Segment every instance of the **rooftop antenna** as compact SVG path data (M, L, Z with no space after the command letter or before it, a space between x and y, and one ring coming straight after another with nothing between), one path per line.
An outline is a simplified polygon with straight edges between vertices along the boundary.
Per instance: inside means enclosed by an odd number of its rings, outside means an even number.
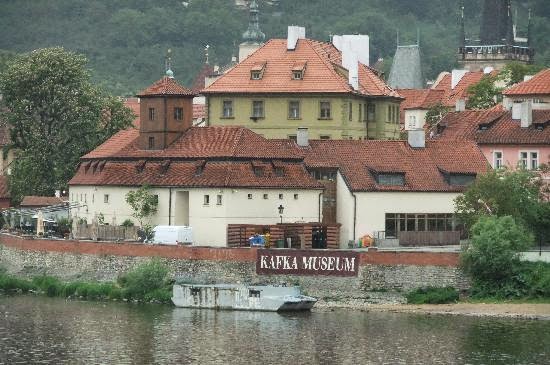
M169 49L168 48L167 53L165 60L165 68L166 76L170 78L174 78L174 74L172 70L171 57L171 49Z

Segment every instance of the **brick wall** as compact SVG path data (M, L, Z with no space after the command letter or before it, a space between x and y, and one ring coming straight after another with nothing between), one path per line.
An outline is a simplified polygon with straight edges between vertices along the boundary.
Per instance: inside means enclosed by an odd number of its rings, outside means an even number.
M5 234L0 234L0 266L15 274L29 277L34 275L45 274L59 277L65 280L115 280L121 274L156 256L170 268L171 275L203 283L260 283L273 284L288 283L300 285L307 294L333 301L346 302L352 301L367 302L380 295L373 296L373 292L383 292L402 293L421 286L454 286L460 288L467 288L468 284L457 266L459 255L452 253L386 252L369 251L361 253L358 277L342 278L322 276L259 276L255 272L256 248L218 248L175 246L156 246L140 244L42 240L25 239ZM392 301L403 300L401 294L396 296L392 294Z

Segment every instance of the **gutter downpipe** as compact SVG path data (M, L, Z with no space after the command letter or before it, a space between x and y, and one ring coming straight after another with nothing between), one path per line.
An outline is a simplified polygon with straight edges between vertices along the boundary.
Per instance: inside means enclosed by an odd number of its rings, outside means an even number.
M164 105L164 122L163 145L163 149L167 148L167 126L168 120L167 102L167 98L166 95L163 99Z
M357 196L353 192L352 195L354 198L354 208L353 227L353 239L355 243L356 237L356 231L357 213Z
M171 225L171 221L172 207L172 189L170 186L169 191L169 208L168 223L169 227Z
M322 202L321 198L324 193L325 192L321 192L319 193L318 202L319 206L318 211L318 220L320 224L321 222L321 208L322 210L321 203Z

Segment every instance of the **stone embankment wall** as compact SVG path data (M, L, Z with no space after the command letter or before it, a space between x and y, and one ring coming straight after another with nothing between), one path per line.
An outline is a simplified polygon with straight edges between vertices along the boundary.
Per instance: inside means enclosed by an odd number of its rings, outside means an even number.
M187 281L199 283L254 283L300 285L307 294L332 302L403 302L403 293L421 286L452 286L464 289L468 284L458 267L458 255L454 253L414 252L380 252L374 251L360 252L358 277L307 276L289 275L257 275L256 270L256 260L257 250L253 248L219 248L149 245L125 243L109 243L57 240L27 239L0 233L0 267L7 269L10 273L28 277L43 274L55 276L65 280L90 280L109 281L116 280L117 276L156 256L170 268L171 275L183 278Z

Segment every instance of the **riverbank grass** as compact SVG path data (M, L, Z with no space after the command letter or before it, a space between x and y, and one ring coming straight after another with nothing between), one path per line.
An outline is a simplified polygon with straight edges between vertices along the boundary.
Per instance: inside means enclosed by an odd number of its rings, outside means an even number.
M438 304L457 303L459 299L459 294L458 290L452 287L445 287L441 288L437 287L427 287L423 288L419 288L410 292L406 296L408 304Z
M57 278L49 276L36 276L29 280L16 277L8 274L0 268L0 290L7 292L30 293L30 292L45 295L51 297L78 298L90 300L131 300L141 302L171 303L172 283L167 279L168 269L157 260L152 260L137 267L133 270L119 277L116 283L112 282L101 283L97 282L63 282Z

